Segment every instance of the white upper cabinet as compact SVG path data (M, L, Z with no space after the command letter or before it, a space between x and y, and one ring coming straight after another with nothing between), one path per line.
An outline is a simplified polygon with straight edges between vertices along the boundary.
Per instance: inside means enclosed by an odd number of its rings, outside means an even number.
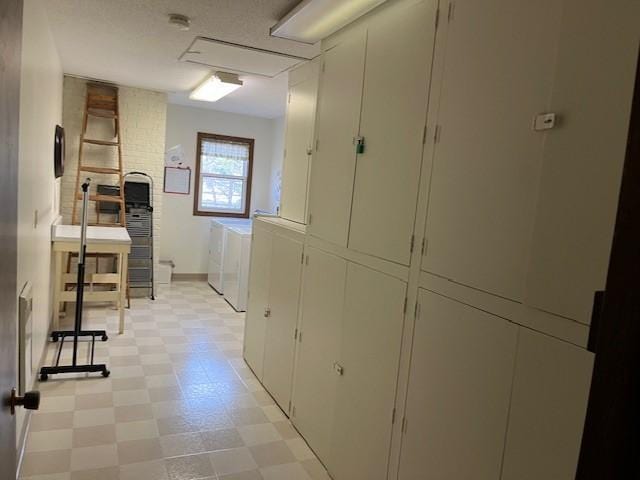
M302 266L301 261L303 249L302 243L274 233L272 243L270 275L269 304L266 320L266 327L263 376L263 383L283 410L288 412L292 381L295 343L294 334L297 322Z
M309 221L308 233L327 241L343 246L347 245L352 196L356 154L354 139L358 134L364 65L366 33L363 29L357 29L348 35L338 44L325 52L322 60L316 134L316 149L311 167Z
M443 8L442 21L448 22L446 40L438 43L436 55L446 54L440 82L432 84L432 95L439 103L437 114L430 122L437 123L426 230L427 248L422 267L427 271L477 289L517 301L523 300L544 144L550 133L532 130L535 115L548 111L551 97L562 3L555 0L526 1L522 0L456 0L449 13Z
M301 305L302 316L295 376L293 404L295 408L292 421L319 458L326 462L330 451L337 377L333 364L340 355L342 324L342 314L347 266L347 261L341 258L307 246Z
M343 315L342 344L341 353L334 366L334 374L338 376L335 413L330 456L326 466L335 480L383 480L387 478L388 457L391 440L392 419L397 381L403 323L403 306L406 293L406 283L393 277L353 263L348 263Z
M289 220L306 224L308 181L310 164L312 152L314 124L315 116L318 85L319 61L313 61L305 64L290 73L290 79L286 123L286 130L285 153L283 165L280 215Z
M637 55L640 18L640 2L631 0L610 3L599 0L564 0L563 19L557 58L557 67L550 110L557 113L560 123L548 136L546 142L525 302L535 307L585 323L590 322L594 291L604 289L612 239L625 151Z
M574 480L576 471L589 394L594 355L587 351L564 342L524 328L520 328L508 429L506 440L502 480Z
M400 480L422 480L426 478L442 480L497 480L500 475L515 358L518 327L502 319L428 291L421 289L419 294L420 314L415 325L406 413L406 430L403 436L399 476ZM557 478L552 476L538 476L547 479Z
M265 315L269 300L271 256L273 234L259 226L258 222L254 222L252 234L250 268L249 273L247 311L245 319L244 350L244 358L258 378L262 380L263 374L264 349L266 330L266 319Z
M358 251L403 264L409 265L411 237L413 232L418 192L432 53L434 40L437 0L428 0L417 2L404 2L382 12L371 19L368 28L360 133L365 148L357 158L349 241L349 247Z

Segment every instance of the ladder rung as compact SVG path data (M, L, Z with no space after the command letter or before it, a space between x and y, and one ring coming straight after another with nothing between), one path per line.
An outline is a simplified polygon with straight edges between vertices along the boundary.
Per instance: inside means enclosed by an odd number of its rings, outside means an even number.
M83 139L83 142L86 143L98 145L111 146L118 146L120 142L107 141L101 140L87 139Z
M87 106L88 109L100 110L108 112L112 114L116 114L117 108L115 104L99 103L93 103L88 105Z
M113 119L117 119L118 115L109 111L100 111L96 110L90 111L90 109L87 113L92 116L107 118Z
M119 169L111 168L100 167L86 166L82 166L81 165L80 170L86 172L98 173L107 174L121 174L121 171Z
M119 203L123 204L124 200L119 196L105 195L90 195L89 198L90 201L95 201L115 203ZM77 196L78 200L82 200L83 196L81 192Z
M115 102L117 98L115 93L111 95L91 92L89 92L89 100L106 101L108 101Z

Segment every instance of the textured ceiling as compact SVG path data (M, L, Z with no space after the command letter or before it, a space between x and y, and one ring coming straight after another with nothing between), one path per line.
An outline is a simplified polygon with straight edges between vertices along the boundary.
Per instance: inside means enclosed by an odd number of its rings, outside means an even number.
M286 91L286 79L280 78L271 79L246 77L244 87L215 103L186 101L186 93L200 83L211 70L207 67L178 61L179 57L197 35L308 58L312 58L319 53L319 45L311 46L269 36L269 28L300 0L46 0L46 4L52 29L65 73L110 81L120 84L169 92L172 101L221 110L273 118L284 114ZM190 31L180 31L168 24L168 13L179 13L189 16L192 21Z

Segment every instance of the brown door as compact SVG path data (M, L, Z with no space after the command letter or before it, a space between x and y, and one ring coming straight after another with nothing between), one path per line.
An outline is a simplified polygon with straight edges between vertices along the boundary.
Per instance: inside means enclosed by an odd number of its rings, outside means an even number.
M3 400L0 412L0 478L5 479L15 478L16 462L16 429L15 418L11 415L7 402L11 389L16 385L16 314L17 222L18 143L22 17L23 0L1 0L0 5L0 395Z
M576 480L627 479L640 479L639 444L640 420L638 406L640 402L640 377L638 368L640 357L640 240L640 56L639 52L635 87L624 168L612 248L603 305L597 322L592 323L592 336L590 342L596 353L589 401Z

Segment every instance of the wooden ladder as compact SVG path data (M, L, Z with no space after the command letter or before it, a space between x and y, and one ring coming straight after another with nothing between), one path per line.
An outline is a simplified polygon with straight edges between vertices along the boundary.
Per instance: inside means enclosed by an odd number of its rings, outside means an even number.
M103 175L112 175L117 177L118 195L111 195L99 194L96 189L90 196L89 200L96 203L96 222L89 224L100 226L125 226L124 180L119 117L118 96L118 88L113 86L90 83L87 86L87 90L83 121L82 132L80 138L78 162L74 200L72 214L72 224L79 224L79 204L82 199L81 184L87 175L82 175L93 173ZM88 165L83 162L84 149L86 144L112 148L117 148L117 168L108 168L104 166ZM88 124L92 117L112 119L114 123L114 134L112 140L105 140L86 138ZM101 222L100 215L100 202L117 203L120 207L116 222Z

